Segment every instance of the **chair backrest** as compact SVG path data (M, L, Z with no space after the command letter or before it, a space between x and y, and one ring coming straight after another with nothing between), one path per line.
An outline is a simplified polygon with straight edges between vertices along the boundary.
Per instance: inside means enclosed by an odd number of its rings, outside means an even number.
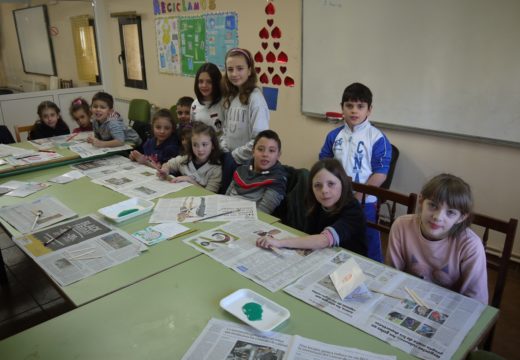
M288 179L286 192L286 196L280 205L275 210L272 215L280 218L282 223L304 232L306 211L304 201L308 189L309 173L309 169L296 169L290 166L283 165L288 173Z
M151 104L145 99L133 99L130 101L128 113L128 118L130 122L143 122L149 125L151 118Z
M406 208L406 214L413 214L415 211L417 200L417 194L413 193L409 193L408 195L370 185L353 182L353 190L358 193L362 193L361 205L364 207L366 202L366 197L370 195L376 196L378 200L376 206L376 218L375 222L367 221L368 226L388 234L391 226L399 214L397 212L398 206L402 206L404 211ZM387 206L388 214L381 214L381 209Z
M3 144L10 144L15 142L15 141L11 133L8 128L4 125L0 125L0 143Z
M178 124L178 119L176 109L177 109L177 105L174 105L170 107L170 112L174 120L175 124Z
M21 139L20 134L25 132L29 132L33 130L34 126L34 124L30 124L32 125L25 125L15 126L15 137L17 142L21 142Z
M497 271L497 277L490 304L499 309L504 288L515 236L518 223L518 220L512 218L506 221L475 213L473 219L472 226L477 232L479 227L484 229L482 239L486 250L488 250L488 242L491 231L505 235L502 238L504 239L502 251L498 255L488 252L486 257L488 268L493 269Z
M399 157L399 150L395 145L391 144L392 150L391 162L387 176L384 182L382 183L380 187L384 189L390 189L397 161Z

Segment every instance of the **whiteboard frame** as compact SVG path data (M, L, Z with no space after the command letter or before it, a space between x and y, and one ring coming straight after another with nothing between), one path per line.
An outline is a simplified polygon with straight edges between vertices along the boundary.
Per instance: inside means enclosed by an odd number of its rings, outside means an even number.
M57 75L54 53L51 39L48 32L49 26L48 14L46 5L39 5L37 6L13 10L13 15L21 57L23 68L25 73L42 75L55 76ZM28 28L23 18L24 16L28 17L27 23L41 27L38 29Z

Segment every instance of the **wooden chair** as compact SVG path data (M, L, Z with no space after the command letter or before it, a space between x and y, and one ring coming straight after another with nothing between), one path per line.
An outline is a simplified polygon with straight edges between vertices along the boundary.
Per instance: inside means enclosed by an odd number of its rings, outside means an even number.
M61 79L60 82L60 88L62 89L69 88L73 88L73 81L71 80L67 80Z
M26 132L28 133L33 130L34 124L30 124L32 125L25 125L15 126L15 134L16 142L21 142L21 139L20 134Z
M376 206L376 222L367 221L368 226L388 234L391 226L399 214L397 214L398 205L403 207L406 214L413 214L415 211L417 200L417 196L414 192L407 195L389 190L374 186L352 182L353 190L363 194L361 204L364 207L368 195L376 196L378 199ZM382 216L381 211L386 206L389 213Z
M507 273L518 223L518 220L512 218L506 221L475 213L473 218L472 227L478 232L479 228L484 230L482 237L483 242L486 249L487 267L497 271L497 277L490 303L492 307L500 308L503 293L506 281ZM502 234L504 239L502 251L497 255L493 254L488 247L488 242L491 232ZM490 351L491 345L493 338L494 326L484 343L484 349Z

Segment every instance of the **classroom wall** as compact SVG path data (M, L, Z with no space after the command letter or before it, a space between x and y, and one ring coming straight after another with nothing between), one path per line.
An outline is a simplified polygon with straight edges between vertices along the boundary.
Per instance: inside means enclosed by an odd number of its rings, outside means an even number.
M49 25L57 29L59 34L51 36L54 52L57 74L59 78L68 80L72 79L75 87L88 85L89 84L78 79L71 28L70 17L88 14L93 16L93 11L90 2L80 1L68 1L50 2L46 0L31 0L31 7L46 3L49 19ZM25 3L0 3L0 86L10 87L24 91L33 91L32 81L43 85L48 90L51 77L24 73L12 11L18 9L26 7Z
M400 150L400 156L391 188L405 192L418 192L426 179L441 172L451 172L465 179L474 189L477 211L501 218L520 217L520 191L516 191L516 183L520 176L520 148L508 147L467 140L461 140L394 130L385 130L388 137ZM105 31L100 35L106 42L101 45L108 55L103 60L107 69L104 74L104 86L120 99L145 98L159 106L170 107L181 95L193 95L193 79L187 77L159 74L155 49L155 33L152 1L126 0L97 0L97 6L103 9L105 21L100 25ZM296 0L274 1L276 13L272 18L282 31L281 46L289 57L287 73L293 77L296 85L292 88L280 87L278 102L278 110L271 112L271 128L279 133L283 142L282 162L298 167L310 167L316 159L325 136L334 126L323 120L306 117L301 114L301 62L301 0ZM122 66L116 60L120 51L117 19L109 17L112 12L135 11L142 16L143 37L148 85L148 90L141 90L124 87ZM239 15L239 44L254 53L261 48L261 41L258 35L267 18L264 11L267 2L263 0L215 0L217 11L237 11ZM517 241L514 251L515 258L520 260L520 236L517 235ZM378 89L372 89L375 96L373 106L377 107ZM326 54L322 66L326 66L327 56L345 56L341 54ZM330 111L338 111L342 89L338 89L338 108ZM332 50L334 41L341 41L341 34L337 40L323 39L330 42ZM408 101L399 98L399 94L395 94L396 101ZM345 57L345 67L349 58Z

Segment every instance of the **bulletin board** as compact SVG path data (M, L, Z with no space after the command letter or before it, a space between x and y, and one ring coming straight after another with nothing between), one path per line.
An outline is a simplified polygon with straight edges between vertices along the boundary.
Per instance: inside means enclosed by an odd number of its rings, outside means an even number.
M28 73L46 75L52 76L57 74L52 43L48 32L49 24L46 4L41 6L30 7L21 9L13 10L13 14L24 71Z
M225 54L230 49L238 46L238 13L230 12L228 13L212 13L199 16L159 17L155 19L157 46L157 53L160 73L194 76L201 65L207 62L212 62L222 70L224 69Z
M341 96L345 87L352 82L361 82L370 87L374 94L373 112L370 118L384 127L436 133L443 135L510 144L516 146L520 144L520 49L518 45L520 0L424 0L303 0L302 112L312 116L323 116L328 111L340 111Z

